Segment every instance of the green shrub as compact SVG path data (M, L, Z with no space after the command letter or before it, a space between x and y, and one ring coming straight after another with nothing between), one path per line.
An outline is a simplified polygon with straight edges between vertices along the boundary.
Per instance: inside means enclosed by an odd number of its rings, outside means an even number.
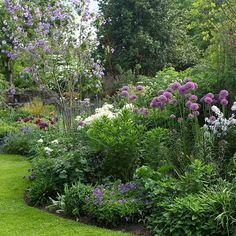
M136 125L131 119L130 113L127 110L117 117L112 119L111 120L105 117L96 121L89 127L88 132L89 143L93 149L96 153L100 154L100 160L102 172L104 177L110 177L114 179L120 179L125 181L131 179L134 171L140 161L138 157L139 151L139 146L142 140L144 129L143 125Z
M64 192L63 194L58 196L57 200L53 200L53 206L60 212L70 215L80 216L85 214L84 207L86 203L86 199L90 194L92 192L92 188L90 185L86 185L80 182L79 182L69 187L67 186L69 185L65 185Z
M169 130L162 128L156 128L147 132L144 137L142 155L145 165L148 165L155 169L163 165L171 162L171 152L170 147L171 137L171 133Z
M154 235L184 235L188 236L195 235L215 235L213 236L233 235L233 227L235 223L235 212L233 208L234 204L234 200L232 192L226 187L215 190L209 189L196 195L190 194L184 197L177 197L171 204L168 202L162 202L158 208L148 219L149 228L153 231Z

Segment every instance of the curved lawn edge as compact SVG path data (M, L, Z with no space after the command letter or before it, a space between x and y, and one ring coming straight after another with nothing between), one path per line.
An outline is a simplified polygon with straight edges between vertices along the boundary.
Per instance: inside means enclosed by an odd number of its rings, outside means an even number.
M48 213L37 208L31 207L26 204L23 199L24 191L27 185L27 179L23 177L28 175L27 171L30 167L30 163L23 157L14 155L6 155L0 154L0 236L23 236L55 236L59 235L66 236L74 236L72 235L81 236L116 236L131 235L126 233L108 230L105 229L83 224Z

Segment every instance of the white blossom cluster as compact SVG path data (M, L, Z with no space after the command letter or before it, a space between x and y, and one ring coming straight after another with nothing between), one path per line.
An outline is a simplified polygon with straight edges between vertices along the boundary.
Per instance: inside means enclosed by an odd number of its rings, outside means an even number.
M122 109L117 111L115 110L113 105L105 103L101 108L97 108L95 111L95 114L92 115L83 120L81 116L77 116L76 119L79 125L78 128L79 129L83 128L84 125L89 125L94 122L94 121L103 117L108 117L106 118L112 119L116 117L120 114L121 114L123 110L127 110L125 109L131 110L134 108L133 104L126 104Z
M215 135L217 135L217 137L222 137L220 136L226 135L228 129L231 127L236 125L236 121L235 116L233 113L229 119L225 119L224 115L217 106L212 106L211 110L215 113L215 119L209 118L205 118L206 125L205 123L204 128L208 129L210 131ZM232 112L236 110L236 101L233 106L231 108Z

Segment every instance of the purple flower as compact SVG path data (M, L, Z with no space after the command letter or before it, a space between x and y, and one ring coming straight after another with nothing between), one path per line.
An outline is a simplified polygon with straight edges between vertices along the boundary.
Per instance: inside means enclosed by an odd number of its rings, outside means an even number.
M174 90L178 90L181 86L182 85L178 82L174 82L170 87L171 88Z
M159 96L164 94L165 91L163 90L159 90L161 91L158 91L157 95Z
M159 101L161 102L165 102L163 103L167 102L167 97L164 95L160 95L159 97Z
M130 96L129 95L128 91L126 90L124 90L121 92L121 96L126 97Z
M210 116L212 117L209 117L210 122L212 122L212 123L216 121L216 117L214 116Z
M207 96L203 99L206 104L211 105L213 103L213 99L210 97Z
M139 108L134 108L133 111L133 113L139 113Z
M144 115L144 116L148 116L148 112L149 113L147 108L141 108L140 111L140 113Z
M193 90L196 89L196 84L192 82L187 82L185 85L186 88L189 89Z
M229 94L230 93L226 90L221 90L219 94L219 98L221 99L226 98Z
M177 100L175 99L173 99L169 101L169 104L173 105L177 105Z
M132 102L137 100L139 98L135 95L130 95L128 98L129 101ZM123 92L124 92L124 91L123 90Z
M136 91L143 91L144 87L143 89L143 86L139 85L136 87Z
M228 105L228 100L224 98L220 100L220 104L224 106Z
M28 67L26 69L25 67L22 71L22 73L31 73L32 69L33 68Z
M194 114L190 113L189 115L188 113L188 118L191 119L195 118L194 117Z
M187 93L188 90L187 87L183 86L179 87L178 89L181 95L185 95L183 94Z
M197 103L193 103L190 105L190 109L193 111L197 111L199 109L199 105Z
M167 99L169 99L173 96L171 92L166 92L168 91L164 92L163 96L164 95Z
M172 93L173 91L174 90L170 87L168 88L164 91Z
M195 95L191 95L189 98L190 101L192 102L196 102L198 99L199 98Z
M123 86L121 89L121 91L129 91L129 87L127 86Z
M209 98L214 99L214 94L212 93L208 93L208 95L207 93L205 97L211 97Z
M186 102L185 106L190 109L191 105L193 104L192 101L191 102L190 100Z

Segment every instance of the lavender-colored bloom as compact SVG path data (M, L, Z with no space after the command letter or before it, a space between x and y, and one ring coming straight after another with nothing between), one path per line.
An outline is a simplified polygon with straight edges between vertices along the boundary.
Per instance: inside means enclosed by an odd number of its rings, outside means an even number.
M199 98L195 95L190 95L189 100L192 102L196 102L198 99Z
M139 108L134 108L133 111L133 113L139 113Z
M28 67L26 69L25 67L22 71L22 73L31 73L32 72L32 68Z
M194 117L194 114L190 113L189 115L188 113L188 118L191 119L195 118Z
M143 86L139 85L136 87L136 91L143 91L144 87L143 89Z
M148 116L148 112L149 113L147 108L141 108L140 111L140 113L144 115L144 116Z
M213 103L213 99L210 97L206 96L204 99L204 101L207 105L211 105Z
M164 95L167 99L173 98L171 97L173 96L171 92L166 92L168 91L164 92L163 96Z
M123 86L121 89L121 91L129 91L129 87L127 86Z
M228 105L228 100L225 98L224 98L220 100L220 104L224 106Z
M170 87L171 88L174 90L178 90L181 86L182 85L178 82L174 82Z
M178 88L179 92L181 95L185 95L188 91L187 87L183 86L182 86Z
M121 96L126 97L130 96L129 95L128 91L126 90L124 90L121 92Z
M186 107L190 109L191 105L193 104L192 101L190 101L190 100L186 102L185 105Z
M187 82L184 86L188 89L194 90L195 88L196 90L196 84L192 82Z
M219 94L219 98L221 99L226 98L229 94L230 93L226 90L221 90Z
M170 87L168 88L164 91L172 93L173 91L174 90Z
M169 102L169 104L173 105L177 105L177 103L178 103L176 99L171 99Z
M159 97L159 101L164 103L167 102L167 97L164 95L160 95Z
M211 97L209 98L214 99L214 94L212 93L207 93L205 97Z
M190 109L193 111L197 111L199 109L199 105L197 103L193 103L190 105Z
M157 95L159 96L163 95L165 91L163 90L159 90L161 91L158 91Z
M209 119L211 123L212 121L212 123L216 121L216 117L214 116L210 116Z
M159 105L159 103L155 101L153 101L150 103L150 107L153 108L157 108Z
M138 98L136 95L130 95L128 98L129 101L132 102L136 101Z

